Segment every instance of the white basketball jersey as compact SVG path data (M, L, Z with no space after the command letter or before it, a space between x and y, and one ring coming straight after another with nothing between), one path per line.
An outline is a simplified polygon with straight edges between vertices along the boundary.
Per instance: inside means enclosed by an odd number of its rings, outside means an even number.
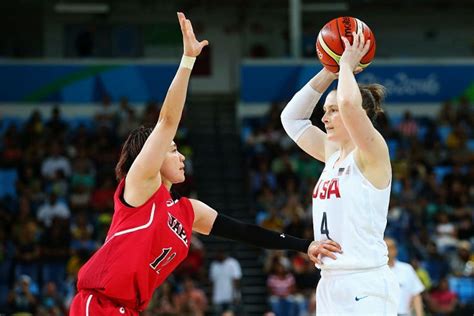
M374 268L384 265L388 262L388 253L386 245L383 239L388 209L391 185L384 189L377 189L364 177L354 161L354 150L343 160L334 166L340 155L339 150L329 158L313 192L313 221L315 240L320 241L330 239L340 243L343 254L336 253L337 260L326 257L321 258L323 263L317 267L323 270L348 270Z

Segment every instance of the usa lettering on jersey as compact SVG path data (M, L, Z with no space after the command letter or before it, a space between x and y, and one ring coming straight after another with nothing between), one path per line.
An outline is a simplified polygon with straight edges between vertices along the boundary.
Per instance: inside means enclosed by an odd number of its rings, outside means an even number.
M335 178L327 180L323 181L320 181L315 188L313 194L313 198L322 200L334 198L340 198L341 196L339 188L339 180L338 178Z
M168 214L168 227L184 242L187 247L188 245L188 241L186 232L183 226L174 216L169 213Z

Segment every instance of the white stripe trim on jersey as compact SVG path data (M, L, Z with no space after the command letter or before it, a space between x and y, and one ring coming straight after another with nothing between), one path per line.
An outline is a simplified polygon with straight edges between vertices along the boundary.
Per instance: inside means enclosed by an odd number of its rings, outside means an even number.
M155 207L155 203L153 203L152 207L149 221L146 224L132 228L117 232L105 241L104 245L106 244L115 237L118 236L130 233L136 232L136 231L148 228L152 224L154 217Z
M92 300L93 294L90 294L86 302L86 308L85 312L86 316L89 316L89 308L91 300Z

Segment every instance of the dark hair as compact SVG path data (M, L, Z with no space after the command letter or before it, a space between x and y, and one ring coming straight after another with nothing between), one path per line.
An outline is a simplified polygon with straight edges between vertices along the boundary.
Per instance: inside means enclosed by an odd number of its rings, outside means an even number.
M360 92L362 96L362 106L373 123L376 119L379 113L383 113L383 109L382 109L381 105L385 96L385 87L379 84L359 84Z
M131 131L128 137L124 143L121 152L119 160L115 168L116 177L119 181L126 176L133 162L140 152L148 137L151 133L153 129L149 127L141 126Z

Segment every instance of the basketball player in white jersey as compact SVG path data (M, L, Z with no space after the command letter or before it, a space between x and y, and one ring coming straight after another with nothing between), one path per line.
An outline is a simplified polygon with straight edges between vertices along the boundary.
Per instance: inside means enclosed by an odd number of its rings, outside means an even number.
M399 286L388 266L387 248L383 239L386 222L391 184L391 167L387 143L374 127L372 121L381 110L380 104L383 97L383 86L377 85L358 86L354 74L362 70L358 66L361 59L369 49L370 41L365 42L363 35L353 33L354 39L352 46L344 37L345 50L340 60L337 89L327 95L324 105L325 114L322 119L327 133L311 124L310 117L321 95L338 76L323 69L304 86L292 99L281 114L281 119L286 132L302 149L316 159L325 162L325 167L313 191L313 220L315 239L322 244L312 246L310 256L321 271L321 279L316 290L316 315L396 315L399 295ZM325 255L322 250L328 247L328 241L334 241L340 245L342 252L332 249L332 256Z

